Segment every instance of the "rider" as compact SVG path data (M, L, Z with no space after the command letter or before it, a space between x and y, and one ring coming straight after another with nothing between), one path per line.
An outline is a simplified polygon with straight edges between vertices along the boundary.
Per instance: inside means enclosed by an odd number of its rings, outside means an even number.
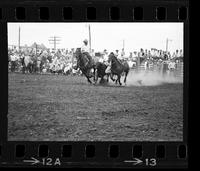
M82 47L81 46L81 51L83 54L90 55L90 51L88 45L88 40L86 39L82 42L84 43Z
M116 50L114 55L118 58L119 54L119 50L118 49Z
M106 70L105 71L106 74L110 74L111 72L111 62L112 61L108 62L108 58L107 51L104 50L104 55L105 53L104 58L104 62L107 66Z
M105 49L103 53L103 63L107 64L108 62L107 63L108 59L108 53L106 49Z
M81 48L81 52L85 55L86 55L89 63L90 60L88 59L92 59L92 58L90 54L90 50L88 46L88 41L86 38L83 42L84 44ZM86 63L86 65L87 65L87 64Z
M121 57L125 57L125 53L124 48L122 48L121 55Z

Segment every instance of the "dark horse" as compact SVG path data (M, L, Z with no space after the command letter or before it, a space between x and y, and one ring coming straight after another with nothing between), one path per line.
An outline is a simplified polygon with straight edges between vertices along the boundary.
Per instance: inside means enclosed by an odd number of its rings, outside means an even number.
M95 66L95 71L96 69L95 76L95 83L97 83L99 77L100 79L101 77L100 83L104 82L103 81L103 78L106 74L107 76L107 83L108 81L108 77L109 75L105 73L105 71L107 67L104 63L98 62L97 62Z
M130 69L128 63L125 61L120 62L116 57L112 51L109 55L108 62L110 63L111 61L111 78L113 81L112 75L117 75L116 84L118 80L119 85L122 85L120 81L122 73L125 73L124 83L126 84L126 79Z
M83 75L85 75L89 83L92 83L90 79L91 78L93 77L94 82L95 80L95 73L96 69L95 66L95 62L89 54L83 53L81 52L81 48L77 48L75 54L75 56L77 60L77 64L75 68L73 69L78 69L79 67ZM93 69L93 73L91 73L91 69Z

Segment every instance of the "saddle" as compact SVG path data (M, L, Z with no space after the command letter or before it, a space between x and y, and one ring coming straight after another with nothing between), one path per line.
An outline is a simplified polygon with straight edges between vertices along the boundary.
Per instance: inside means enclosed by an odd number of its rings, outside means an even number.
M125 61L124 59L118 59L119 63L122 65L124 65Z
M89 54L89 53L84 52L83 54L86 58L85 59L87 60L85 66L86 67L89 65L93 65L94 64L94 60L92 58Z

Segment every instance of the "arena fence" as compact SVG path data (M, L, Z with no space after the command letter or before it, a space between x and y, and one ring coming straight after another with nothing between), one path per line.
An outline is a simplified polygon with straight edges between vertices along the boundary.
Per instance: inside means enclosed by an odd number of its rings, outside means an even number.
M178 64L177 62L176 68L174 72L174 76L179 78L183 78L184 69L184 65L183 62L179 62ZM160 70L161 72L162 67L152 63L150 65L149 63L148 72L153 72L158 71ZM137 72L145 71L145 63L141 63L137 68Z

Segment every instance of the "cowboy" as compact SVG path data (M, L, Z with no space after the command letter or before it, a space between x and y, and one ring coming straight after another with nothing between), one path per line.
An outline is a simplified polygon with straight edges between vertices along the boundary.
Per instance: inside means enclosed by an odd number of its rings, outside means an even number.
M118 58L119 54L119 50L116 50L114 55Z
M89 56L90 51L88 45L88 40L86 38L83 42L84 44L81 48L82 53L88 54Z
M107 63L108 59L108 53L106 49L105 49L103 53L103 63L107 64L108 62Z
M108 62L108 59L105 64L107 65L107 67L105 71L106 74L110 74L111 72L111 62L112 61ZM112 52L111 53L114 55Z
M90 51L88 45L88 41L86 38L83 42L84 44L81 48L81 53L82 51L83 55L86 55L88 60L88 62L86 63L86 67L88 63L93 59L90 54ZM90 61L90 59L91 59L91 60Z
M125 56L125 52L123 47L121 53L121 57L124 57Z

